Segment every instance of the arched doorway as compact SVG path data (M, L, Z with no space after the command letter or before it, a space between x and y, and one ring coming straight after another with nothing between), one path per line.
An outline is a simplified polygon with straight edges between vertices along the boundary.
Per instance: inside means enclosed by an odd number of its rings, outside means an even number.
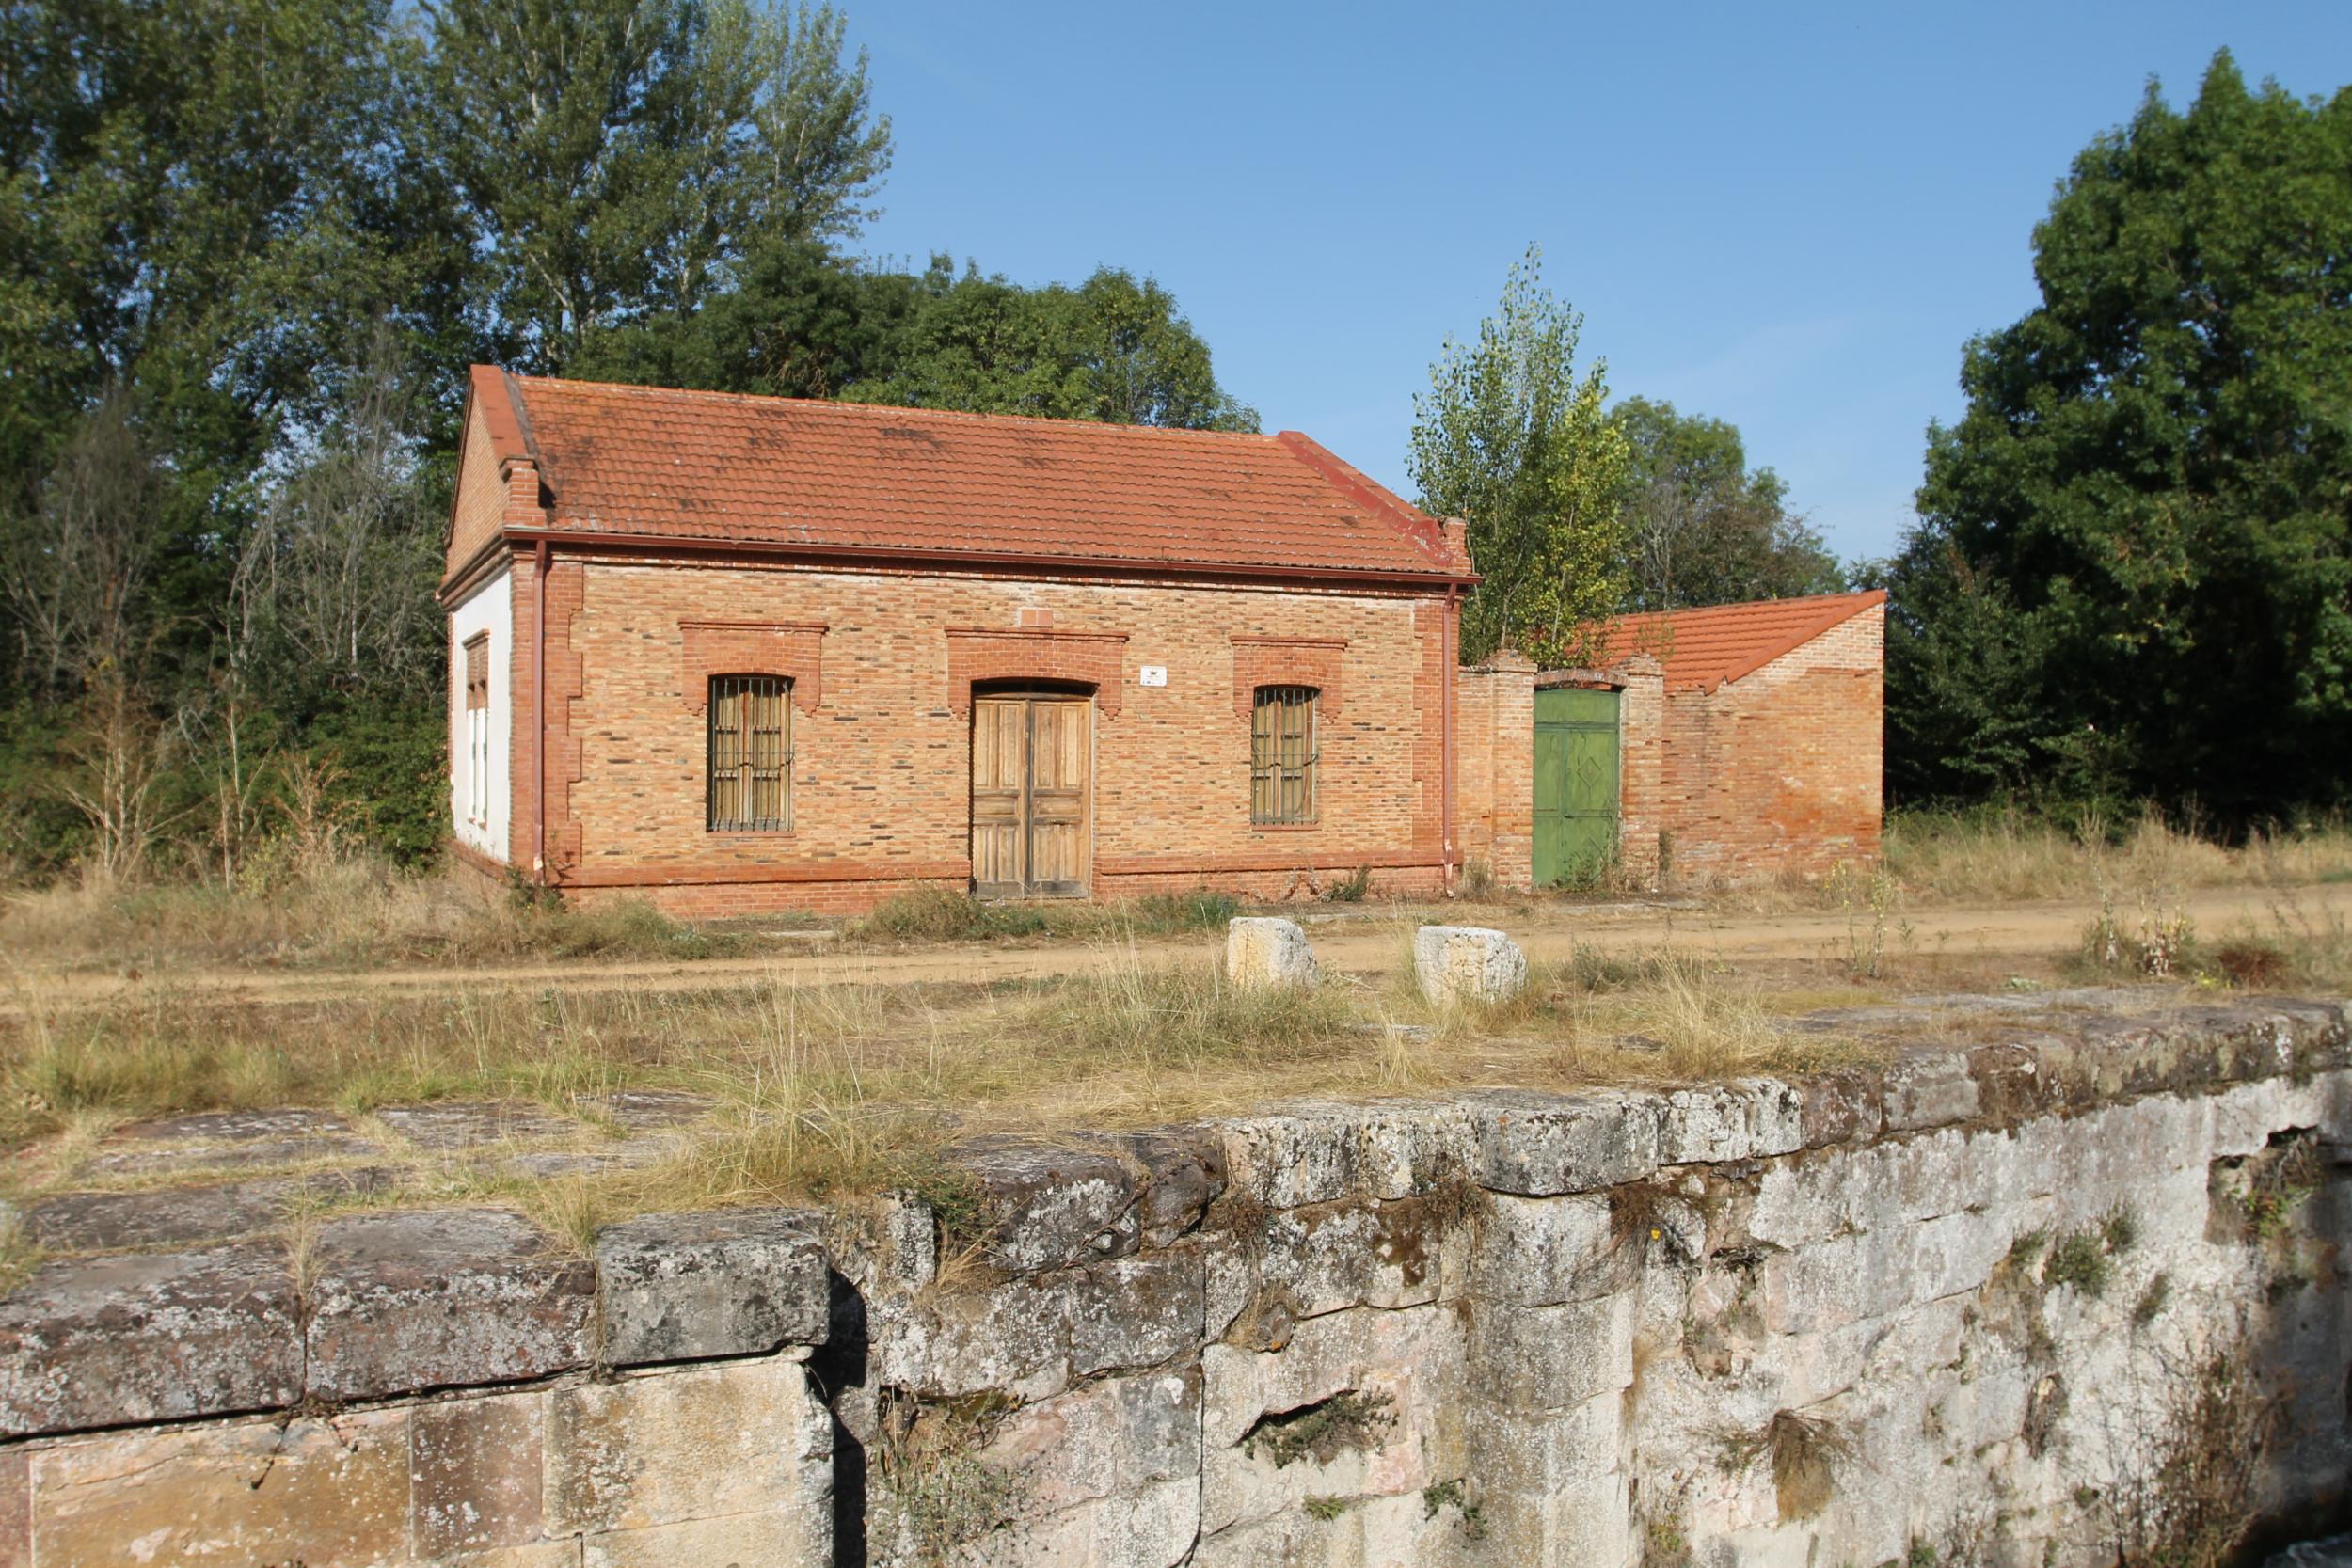
M970 834L975 892L985 897L1086 896L1089 889L1092 831L1093 696L1091 688L1073 683L1014 683L975 688L972 711Z

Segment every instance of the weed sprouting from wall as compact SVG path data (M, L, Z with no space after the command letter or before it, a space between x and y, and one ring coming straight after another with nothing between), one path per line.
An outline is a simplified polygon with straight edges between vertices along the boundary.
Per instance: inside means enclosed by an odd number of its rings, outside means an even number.
M1378 1448L1395 1421L1391 1395L1347 1390L1313 1404L1262 1418L1242 1441L1244 1452L1255 1459L1262 1451L1279 1469L1305 1459L1327 1465L1344 1451L1364 1451Z

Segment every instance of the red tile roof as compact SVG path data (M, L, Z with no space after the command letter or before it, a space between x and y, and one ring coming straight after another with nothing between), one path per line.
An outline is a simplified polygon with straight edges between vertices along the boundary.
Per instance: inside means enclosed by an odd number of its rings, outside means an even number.
M1884 590L1800 597L1616 617L1603 625L1595 657L1605 664L1647 652L1662 661L1667 689L1714 689L1725 682L1738 680L1867 609L1886 601Z
M1324 571L1449 580L1468 578L1470 562L1439 524L1301 436L1210 433L517 377L475 366L470 391L501 459L534 462L551 499L550 527L563 532L777 546L883 556L987 556L1092 564Z

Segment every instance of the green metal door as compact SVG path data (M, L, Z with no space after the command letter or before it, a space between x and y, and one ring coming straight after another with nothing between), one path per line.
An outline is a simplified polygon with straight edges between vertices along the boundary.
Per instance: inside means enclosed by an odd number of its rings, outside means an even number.
M1534 879L1538 887L1593 882L1613 860L1617 850L1619 770L1618 694L1613 690L1552 688L1534 692Z

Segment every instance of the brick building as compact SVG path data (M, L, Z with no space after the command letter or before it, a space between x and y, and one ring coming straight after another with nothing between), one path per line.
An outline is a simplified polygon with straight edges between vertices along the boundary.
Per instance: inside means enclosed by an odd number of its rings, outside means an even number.
M1626 863L1677 881L1735 880L1785 872L1815 875L1839 863L1875 860L1882 831L1884 592L1869 592L1747 603L1618 618L1602 628L1602 670L1549 673L1536 676L1539 705L1546 690L1577 688L1617 691L1624 715L1623 842Z
M587 896L641 894L682 913L859 908L917 883L1004 894L1108 895L1199 885L1274 895L1368 864L1386 887L1438 888L1457 858L1451 784L1458 595L1474 581L1460 526L1424 515L1304 437L1169 431L528 379L477 367L469 389L441 598L449 612L453 819L461 854Z
M1460 524L1425 515L1304 437L1172 431L528 379L477 367L469 389L441 596L449 613L452 818L461 855L587 897L643 895L681 914L862 908L906 887L939 884L1009 896L1110 896L1205 885L1264 897L1313 890L1360 865L1390 891L1439 890L1475 860L1506 887L1559 881L1594 863L1708 879L1819 868L1878 847L1882 594L1843 595L1629 618L1606 628L1607 668L1540 673L1518 655L1456 669L1459 595L1475 581Z

